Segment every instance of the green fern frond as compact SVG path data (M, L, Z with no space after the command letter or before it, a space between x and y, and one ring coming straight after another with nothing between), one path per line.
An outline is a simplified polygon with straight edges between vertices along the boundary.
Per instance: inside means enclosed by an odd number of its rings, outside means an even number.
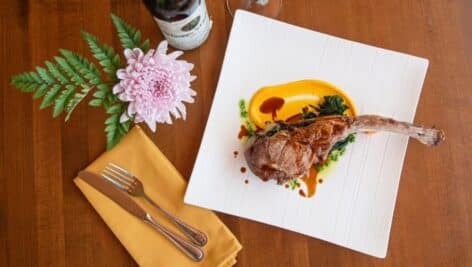
M61 56L55 57L57 64L50 61L45 62L45 67L36 67L36 72L28 72L12 77L12 85L24 92L32 92L34 99L43 97L40 107L41 109L53 105L53 117L56 117L66 110L66 120L68 120L73 110L95 85L101 83L100 73L94 65L81 56L68 50L60 50ZM81 88L80 92L76 92L77 88Z
M75 91L75 86L71 84L65 86L66 88L65 90L61 91L61 92L55 100L54 102L53 113L53 117L56 117L61 114L64 109L65 109L73 95Z
M80 55L71 51L63 49L60 49L60 53L66 58L68 62L70 62L73 67L82 74L84 78L88 80L89 83L95 85L101 82L100 72L98 70L93 63L89 62L87 59Z
M37 74L38 74L42 81L43 81L47 84L54 84L56 82L55 80L49 72L45 69L40 67L36 67Z
M34 92L33 98L38 98L44 96L44 98L40 106L41 109L52 105L60 90L62 86L56 80L52 79L53 75L45 69L39 67L35 69L38 72L26 72L12 77L11 84L18 89L23 92Z
M66 105L64 107L67 113L65 118L66 122L69 119L72 112L75 108L88 94L94 87L102 82L100 75L100 73L93 63L90 62L85 58L78 54L68 50L62 49L61 48L60 52L73 68L80 73L87 82L87 83L79 84L82 88L80 92L76 92L71 98L67 99Z
M85 84L85 81L79 72L74 68L70 62L64 58L62 57L56 56L55 59L56 61L64 72L65 72L69 79L69 81L71 81L78 86Z
M26 72L13 77L12 76L11 84L23 92L32 92L44 82L40 79L35 78L38 77L36 73L32 72Z
M105 44L100 44L98 38L92 34L87 32L83 31L82 36L87 43L93 56L98 60L99 64L103 67L103 71L109 74L109 79L115 83L118 81L116 74L117 70L122 67L120 58L118 54L112 48ZM97 91L93 94L94 98L89 103L90 106L95 106L97 107L103 105L107 110L110 105L110 101L106 100L114 95L111 90L112 84L102 82L97 85Z
M141 40L141 32L133 27L127 23L122 19L115 14L111 14L112 20L115 27L118 33L119 38L124 49L128 48L132 49L137 47L142 49L145 53L148 51L150 43L148 39L140 44Z
M57 65L49 61L46 61L45 64L47 67L52 76L60 83L63 84L67 84L69 81L66 76L60 69Z
M106 112L111 115L106 119L105 124L105 129L107 140L107 149L113 148L129 130L129 127L131 123L131 119L125 122L120 122L120 118L122 114L126 109L127 105L122 102L118 101L108 108Z
M65 121L68 121L73 111L76 107L87 95L94 87L93 86L89 86L91 87L82 88L80 92L75 92L74 90L75 93L72 98L68 99L68 100L66 103L65 109L66 111Z
M40 106L40 110L41 109L51 106L54 102L55 98L57 97L60 92L61 86L60 84L54 84L48 91L45 95L42 102Z
M109 76L113 80L117 80L115 75L117 70L122 67L119 55L115 52L113 48L112 48L106 44L100 44L98 38L92 34L82 30L82 37L87 43L93 56L98 60L99 64L103 67L103 71L112 75Z
M47 93L49 88L48 85L49 84L41 84L36 90L34 94L33 93L33 98L36 99L41 97Z

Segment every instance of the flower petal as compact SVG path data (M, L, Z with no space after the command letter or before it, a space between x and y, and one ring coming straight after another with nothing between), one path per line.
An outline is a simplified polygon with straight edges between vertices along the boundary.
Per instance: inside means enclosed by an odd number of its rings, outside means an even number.
M125 69L120 69L118 70L117 70L116 74L118 78L118 79L125 80L127 77L127 73Z
M168 42L165 40L161 42L160 42L157 48L157 53L164 55L167 53L168 46Z
M182 116L182 119L185 120L186 118L186 110L185 105L180 102L177 105L177 107L180 112Z
M126 57L128 64L132 64L141 59L143 53L140 48L135 48L131 49L127 48L124 51L125 59Z
M187 92L188 92L190 96L196 96L197 94L197 92L192 89L188 88L187 87Z
M112 90L115 95L116 95L122 92L123 90L123 89L120 84L121 83L118 83L114 85Z
M129 59L134 57L134 54L132 50L128 48L127 48L125 49L124 50L124 55L126 59Z
M133 102L131 102L128 106L128 114L132 116L133 115L137 112L135 107L135 103Z
M181 114L179 112L176 107L175 107L171 109L170 112L174 117L176 119L177 119L181 118Z
M126 111L122 113L120 117L120 123L123 123L129 120L130 118L128 115Z
M140 59L143 55L143 51L139 48L133 48L133 52L135 56L136 59Z
M183 51L175 51L173 52L169 54L168 53L168 57L170 60L174 60L183 54Z
M151 130L153 132L157 131L156 130L156 122L152 120L145 119L145 122Z
M172 120L169 114L170 113L168 113L164 115L164 119L167 124L172 124Z
M136 123L140 123L144 121L144 119L138 114L137 113L134 117L134 122Z

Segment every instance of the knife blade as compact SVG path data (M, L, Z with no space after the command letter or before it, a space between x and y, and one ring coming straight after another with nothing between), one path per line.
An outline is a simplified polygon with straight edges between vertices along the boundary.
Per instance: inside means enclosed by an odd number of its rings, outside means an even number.
M201 261L204 257L204 252L197 246L161 225L152 218L153 217L132 200L128 195L116 188L111 184L99 175L89 171L80 171L78 175L80 179L81 179L94 188L106 196L125 210L136 217L141 219L150 225L161 233L179 248L188 256L195 261Z
M127 195L116 188L100 176L100 175L87 171L80 171L78 175L84 181L97 190L105 195L124 209L133 215L141 219L146 219L146 212Z

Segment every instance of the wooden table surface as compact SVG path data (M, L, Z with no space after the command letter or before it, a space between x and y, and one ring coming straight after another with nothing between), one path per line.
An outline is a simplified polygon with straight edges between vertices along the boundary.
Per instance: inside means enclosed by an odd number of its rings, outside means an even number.
M357 1L353 0L286 0L279 19L293 24L361 42L429 58L430 65L414 121L445 128L448 140L437 149L428 149L416 142L410 142L404 166L387 255L386 259L377 259L309 237L255 222L222 214L218 215L236 235L244 247L237 258L239 266L472 266L472 119L472 0L434 0L429 1L395 0ZM105 145L103 126L105 115L102 111L83 104L78 107L67 124L61 119L51 119L51 109L39 110L39 102L9 86L11 75L29 70L56 55L58 48L66 48L84 53L89 53L80 36L80 30L85 29L98 35L100 39L119 47L108 15L112 11L137 26L156 44L163 38L140 1L36 0L32 1L4 0L0 3L1 78L0 105L0 266L134 266L133 260L71 181L75 174L104 151ZM207 1L214 24L209 40L199 49L185 54L184 58L196 64L194 72L198 77L193 86L199 94L195 104L189 106L188 121L178 121L172 126L160 125L156 133L147 132L184 177L190 176L212 101L232 21L221 1Z

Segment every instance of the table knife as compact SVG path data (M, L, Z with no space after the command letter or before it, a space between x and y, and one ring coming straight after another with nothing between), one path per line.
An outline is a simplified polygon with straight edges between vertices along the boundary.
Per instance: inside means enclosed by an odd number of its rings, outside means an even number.
M204 253L201 249L185 239L161 225L148 213L135 202L127 195L116 188L111 184L106 181L99 175L89 171L80 171L78 175L81 179L116 203L131 214L147 223L162 234L179 248L194 261L201 261L204 257Z

